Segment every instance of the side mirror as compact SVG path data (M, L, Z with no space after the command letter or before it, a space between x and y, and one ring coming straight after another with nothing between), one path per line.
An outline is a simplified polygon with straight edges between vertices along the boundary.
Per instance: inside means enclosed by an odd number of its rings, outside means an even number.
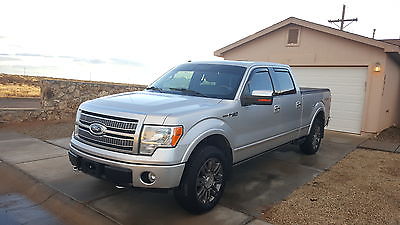
M255 90L251 92L251 95L246 95L242 96L241 100L241 104L242 106L255 105L272 105L273 101L273 92L271 91L259 90Z

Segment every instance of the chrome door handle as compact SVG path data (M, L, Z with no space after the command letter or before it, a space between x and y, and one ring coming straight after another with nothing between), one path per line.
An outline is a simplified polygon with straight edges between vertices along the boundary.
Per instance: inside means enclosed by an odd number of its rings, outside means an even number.
M280 110L280 106L278 105L274 105L274 112L279 112Z
M296 104L296 108L300 108L302 104L300 101L297 101Z

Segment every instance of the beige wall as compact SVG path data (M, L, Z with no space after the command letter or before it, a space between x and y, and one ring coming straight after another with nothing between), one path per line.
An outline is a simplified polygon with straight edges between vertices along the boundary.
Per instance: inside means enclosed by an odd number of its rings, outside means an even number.
M362 132L369 132L376 133L398 121L395 117L399 114L398 103L397 97L399 92L399 66L392 60L387 58L387 54L382 49L307 28L294 25L288 25L259 38L223 53L223 58L227 60L236 60L267 61L288 64L292 66L367 66L369 71L367 77L363 120L361 128ZM289 28L295 27L300 28L300 37L299 46L291 47L286 45ZM377 62L381 64L382 72L373 72L373 68Z
M380 116L380 131L386 128L394 125L397 126L399 125L400 103L400 67L391 57L387 56L386 58L384 71L382 71L384 78L384 88L382 92L382 98L380 106L381 111Z

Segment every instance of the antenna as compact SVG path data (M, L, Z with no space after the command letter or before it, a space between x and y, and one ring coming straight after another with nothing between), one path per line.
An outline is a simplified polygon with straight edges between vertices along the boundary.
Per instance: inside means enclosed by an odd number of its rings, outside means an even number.
M342 17L341 19L333 20L329 20L327 21L334 24L343 31L344 27L345 28L353 22L357 22L358 20L358 18L349 19L345 19L345 10L346 6L344 4L343 6L342 13ZM348 24L344 26L345 21L346 22L351 22L349 23ZM337 25L336 23L337 23L340 22L340 26Z

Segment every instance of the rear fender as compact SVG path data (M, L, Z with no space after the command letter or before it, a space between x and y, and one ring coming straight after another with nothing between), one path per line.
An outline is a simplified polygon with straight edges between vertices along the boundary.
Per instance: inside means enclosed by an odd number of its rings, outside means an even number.
M312 115L311 113L312 117L311 122L308 129L307 136L310 133L313 122L314 124L315 119L318 114L318 113L323 112L325 116L325 106L322 102L318 102L314 105L313 109L314 108ZM326 118L324 118L324 125L326 122Z

